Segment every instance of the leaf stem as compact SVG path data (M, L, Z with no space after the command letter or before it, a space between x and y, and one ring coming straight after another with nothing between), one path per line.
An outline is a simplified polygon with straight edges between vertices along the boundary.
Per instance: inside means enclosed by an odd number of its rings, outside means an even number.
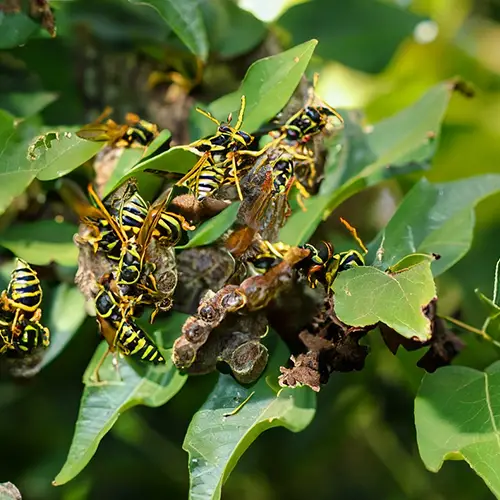
M500 343L494 339L488 334L483 330L478 329L461 321L451 317L442 315L439 315L439 317L456 325L470 332L478 335L489 342L500 348Z
M499 258L496 264L494 277L493 292L492 302L497 305L498 295L498 286L500 270L500 258ZM491 316L488 316L485 320L482 327L482 330L485 331L489 325L489 324L491 320Z

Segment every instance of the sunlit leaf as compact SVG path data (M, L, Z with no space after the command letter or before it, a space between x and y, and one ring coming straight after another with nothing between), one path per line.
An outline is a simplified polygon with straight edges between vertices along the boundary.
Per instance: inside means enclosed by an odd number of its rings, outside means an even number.
M345 2L326 0L315 0L291 6L277 22L279 26L286 29L291 35L293 43L299 43L313 37L319 39L318 55L326 59L333 59L358 70L375 73L381 72L388 63L402 41L413 33L415 26L425 18L389 3L376 0L352 0Z
M282 345L272 357L272 361L257 383L251 387L243 387L228 375L220 375L218 383L200 410L196 413L191 422L184 441L183 447L189 454L190 488L190 498L220 499L222 486L244 452L261 433L273 427L282 426L294 432L299 432L309 425L315 413L315 394L309 388L285 389L280 390L276 389L279 367L287 358L286 350ZM234 410L249 398L239 411Z
M158 13L172 29L183 43L189 48L189 50L198 56L204 61L208 55L208 43L206 31L201 12L199 0L129 0L132 4L142 5L150 7L157 11Z
M233 203L216 216L203 223L192 235L188 243L184 246L178 248L191 248L199 246L207 245L213 242L223 235L232 225L236 219L240 203L238 202Z
M275 116L286 104L295 90L309 62L317 44L317 40L311 40L284 52L258 60L250 66L240 87L237 91L222 97L211 103L208 109L215 117L222 121L226 119L230 112L236 117L240 108L240 99L243 94L246 98L246 107L242 129L252 133L263 123ZM202 137L214 133L214 124L208 120L200 118L197 124L200 128L198 135Z
M14 254L30 263L37 265L47 265L53 262L66 266L76 266L78 258L78 250L73 241L74 234L78 232L78 227L64 222L60 223L53 220L40 220L32 223L15 224L7 228L4 232L0 234L0 245L11 250Z
M429 340L431 333L431 327L429 319L425 316L423 309L436 296L436 292L429 261L424 261L404 271L392 274L384 272L377 268L366 266L356 267L339 273L332 286L335 296L335 311L340 320L349 325L362 327L376 324L380 322L384 323L406 338L422 341Z
M84 375L85 388L83 393L73 439L66 462L54 481L53 485L60 485L69 481L81 472L95 453L100 442L123 412L137 405L156 407L163 405L173 397L184 385L186 377L178 372L172 363L169 350L161 350L167 361L165 365L156 366L127 362L123 358L119 358L119 375L113 365L111 356L107 357L99 372L100 378L107 383L97 385L91 381L92 374L108 346L103 342L94 355ZM161 328L163 339L178 336L179 317L186 315L174 314L171 319L165 322ZM163 344L171 343L172 339Z
M410 269L410 268L423 262L431 262L435 260L435 257L431 255L422 253L415 253L406 256L399 261L387 270L391 273L396 273Z
M388 267L409 253L418 252L440 254L441 258L433 264L433 271L435 275L443 272L460 259L469 249L472 239L473 217L471 213L472 208L483 199L500 190L500 175L491 174L464 179L447 183L433 184L423 179L410 190L386 227L369 246L370 251L368 261L373 260L377 266Z
M61 353L78 330L86 317L85 302L85 298L79 290L79 288L63 283L58 286L52 299L50 309L44 313L43 322L49 329L51 334L51 341L49 349L46 352L42 361L42 366L46 366Z
M471 368L459 366L444 367L433 374L425 374L415 402L415 424L420 455L427 468L434 472L439 471L444 460L464 459L484 481L496 496L500 497L500 406L500 362L496 362L483 372Z

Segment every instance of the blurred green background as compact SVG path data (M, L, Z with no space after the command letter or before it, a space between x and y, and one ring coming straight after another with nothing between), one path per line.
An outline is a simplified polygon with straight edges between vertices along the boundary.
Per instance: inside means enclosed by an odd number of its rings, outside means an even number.
M212 51L201 82L191 92L196 100L207 102L236 88L251 61L313 37L320 42L309 72L320 71L318 94L334 107L365 109L367 122L375 122L410 104L435 83L459 75L476 87L475 99L454 96L448 111L437 156L426 176L433 181L445 181L500 170L500 0L320 0L296 5L276 0L241 0L239 10L228 0L202 1ZM413 401L422 373L414 364L420 353L401 353L394 358L374 335L364 372L335 375L319 395L317 416L308 429L296 435L279 428L263 434L244 455L223 489L223 499L405 499L489 499L493 495L464 462L447 462L438 475L426 471L418 455L413 422ZM180 448L191 417L204 401L216 381L216 375L190 379L182 393L160 409L136 408L124 414L104 440L88 467L71 483L57 488L50 486L69 449L82 388L81 378L98 341L93 319L87 319L64 353L32 380L17 382L7 379L0 382L0 480L16 483L26 499L81 500L85 499L186 498L188 487L187 456ZM141 9L123 0L54 1L59 35L54 40L42 33L29 40L25 46L0 52L0 107L14 106L1 97L13 92L56 92L59 98L42 112L43 122L51 126L87 123L109 103L120 113L131 111L161 124L161 110L168 95L162 85L147 85L151 73L176 71L192 81L197 70L193 58L151 9ZM479 327L485 315L473 292L476 287L491 295L494 265L500 254L500 196L479 204L472 252L438 280L442 314L459 313L462 320ZM342 207L367 241L389 218L400 198L419 174L411 174L365 192ZM497 358L497 351L465 333L466 348L455 363L483 368Z

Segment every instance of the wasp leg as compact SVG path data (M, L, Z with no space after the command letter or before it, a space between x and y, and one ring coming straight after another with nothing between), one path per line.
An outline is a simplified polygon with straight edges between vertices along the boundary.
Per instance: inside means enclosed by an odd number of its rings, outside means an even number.
M232 169L236 187L237 189L238 195L240 200L243 200L243 196L241 190L240 184L238 179L237 168L236 158L237 157L233 156L232 161Z
M89 379L92 382L96 385L103 385L107 383L106 381L102 381L99 374L100 369L111 350L108 348L101 357L95 368L92 373L92 374Z

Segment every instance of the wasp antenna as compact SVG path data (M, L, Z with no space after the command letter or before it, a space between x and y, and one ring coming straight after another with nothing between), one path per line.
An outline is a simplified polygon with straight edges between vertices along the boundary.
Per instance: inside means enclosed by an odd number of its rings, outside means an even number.
M219 126L220 126L220 122L209 112L201 109L202 108L197 107L196 110L198 112Z
M355 228L351 225L346 220L341 217L340 216L340 220L343 225L347 228L353 237L365 254L367 254L368 250L359 236L358 236L356 228Z
M92 124L98 124L102 122L113 113L113 108L109 106L106 106L102 113L94 120L93 120Z
M237 122L235 126L235 130L239 130L240 129L243 122L243 118L246 105L246 99L245 95L242 95L241 98L240 110L238 115L238 119Z
M328 109L342 124L344 123L344 119L343 118L336 110L329 106L328 105Z
M227 119L227 123L230 124L232 120L232 113L231 111L228 115Z

